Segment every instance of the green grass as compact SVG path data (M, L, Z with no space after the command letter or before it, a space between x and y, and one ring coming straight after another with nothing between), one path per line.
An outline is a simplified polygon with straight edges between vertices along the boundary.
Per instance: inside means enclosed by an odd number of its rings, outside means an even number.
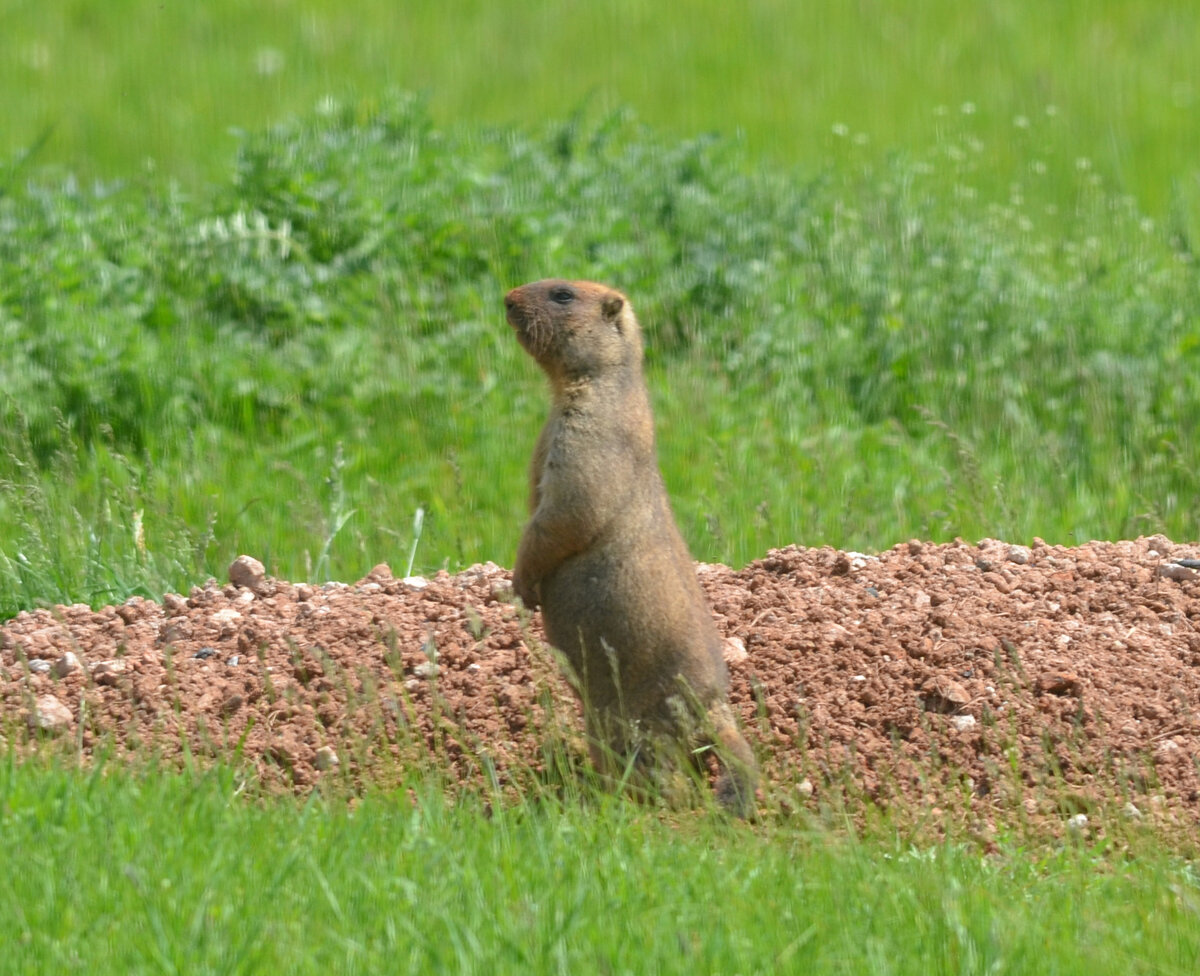
M415 558L418 569L510 560L524 515L524 467L546 407L544 384L501 318L504 289L543 274L592 277L625 287L645 322L663 465L681 523L697 557L740 564L786 542L879 549L907 537L997 536L1067 542L1161 530L1183 539L1197 536L1200 484L1194 464L1200 399L1200 288L1188 244L1088 173L1069 168L1076 199L1059 227L1038 224L1019 195L1000 207L967 192L973 158L899 156L882 163L851 142L808 180L766 167L752 174L744 147L720 140L675 141L623 117L582 114L525 134L515 130L435 126L421 101L398 96L328 109L245 139L228 180L187 194L155 180L89 190L45 172L0 199L0 520L0 613L43 600L107 601L188 583L248 550L287 578L358 577L380 560L407 561L415 511L428 514Z
M48 3L7 3L0 47L0 90L7 112L0 152L8 156L39 144L38 160L64 163L89 175L126 178L151 160L160 171L188 180L223 177L234 127L250 130L311 107L325 97L361 96L397 86L431 93L437 120L520 124L565 117L586 97L602 113L630 104L646 121L680 139L703 131L742 132L754 156L811 169L831 152L835 125L871 142L872 152L921 151L943 138L965 106L972 110L973 135L987 147L981 181L1003 195L1011 183L1050 183L1049 203L1062 198L1065 183L1054 171L1081 158L1156 217L1178 208L1196 225L1200 210L1193 117L1200 102L1200 12L1188 1L1090 0L1063 5L1010 0L971 5L947 0L816 5L760 0L734 6L703 0L672 7L631 0L600 4L523 3L395 4L357 0L335 5L308 0L253 5L217 0L199 6L123 0L98 5L81 0ZM1036 164L1049 161L1051 176L1040 175Z
M700 815L673 826L629 803L497 806L487 818L472 800L449 806L433 794L368 795L352 808L330 799L251 801L235 796L235 778L224 773L136 776L108 768L80 774L54 766L0 765L0 854L7 880L0 892L1 971L39 973L86 965L89 972L623 972L1182 974L1193 972L1200 945L1200 883L1188 863L1152 849L1134 858L1078 847L984 855L953 843L920 850L878 839L858 841L822 832L739 827Z

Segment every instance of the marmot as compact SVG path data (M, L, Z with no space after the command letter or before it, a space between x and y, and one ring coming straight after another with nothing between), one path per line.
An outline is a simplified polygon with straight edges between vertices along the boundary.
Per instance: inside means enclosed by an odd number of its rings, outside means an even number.
M652 413L642 373L641 328L625 295L597 283L554 279L519 286L504 297L508 320L522 345L548 375L553 394L552 410L536 444L530 471L530 519L520 541L513 576L514 590L530 610L541 607L546 634L571 665L584 706L593 761L604 776L660 774L671 766L670 753L712 745L722 768L717 793L724 807L745 818L753 811L756 765L727 702L728 678L720 639L687 548L675 524L656 458Z

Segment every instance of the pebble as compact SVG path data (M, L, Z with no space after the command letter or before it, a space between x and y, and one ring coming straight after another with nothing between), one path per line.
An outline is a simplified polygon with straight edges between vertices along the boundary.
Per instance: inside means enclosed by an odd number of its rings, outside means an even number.
M1200 571L1178 563L1159 565L1156 571L1158 576L1175 581L1183 581L1194 580L1200 578Z
M963 732L975 727L977 722L974 716L969 714L964 714L960 715L954 715L950 717L950 724L958 731Z
M724 660L727 665L733 665L740 664L748 658L748 654L744 642L740 637L732 636L724 639L722 648L722 652Z
M237 611L231 608L224 608L212 613L212 621L218 625L220 639L225 639L232 636L236 630L236 622L242 619L242 615Z
M189 608L187 599L180 595L172 593L164 594L163 601L163 607L167 616L180 616L186 614Z
M797 789L801 796L807 798L812 796L814 792L814 787L811 781L806 778L798 784Z
M81 666L79 659L73 652L69 651L61 656L53 665L52 672L56 677L65 677L79 670Z
M971 696L961 684L943 675L939 675L927 679L920 688L925 710L945 713L953 713L970 702Z
M117 684L117 679L129 669L125 660L114 659L98 662L91 666L90 669L93 679L97 684L111 686Z
M413 673L418 677L429 679L437 676L439 669L438 665L430 660L416 665L413 669Z
M316 752L314 762L316 768L323 771L327 771L340 763L340 760L333 748L327 745L319 748Z
M1078 676L1070 672L1059 672L1046 672L1038 676L1035 682L1035 688L1038 693L1046 693L1058 696L1070 696L1079 697L1082 693L1082 683Z
M272 588L270 582L266 577L265 568L261 562L253 557L246 555L239 555L231 564L229 568L229 579L232 584L249 590L258 596L268 595Z
M27 720L32 727L51 733L57 733L68 729L72 722L72 716L70 710L52 695L41 695L35 701L34 708Z
M1089 824L1089 819L1087 815L1083 813L1078 813L1067 819L1067 828L1073 831L1078 832L1085 831Z
M38 658L34 658L27 661L30 672L37 674L42 674L47 673L51 670L52 666L51 662Z
M206 646L195 652L192 656L195 659L205 660L213 657L217 655L218 651L211 647Z
M1030 548L1022 545L1011 545L1008 550L1007 555L1008 561L1021 565L1027 564L1031 558L1032 552Z

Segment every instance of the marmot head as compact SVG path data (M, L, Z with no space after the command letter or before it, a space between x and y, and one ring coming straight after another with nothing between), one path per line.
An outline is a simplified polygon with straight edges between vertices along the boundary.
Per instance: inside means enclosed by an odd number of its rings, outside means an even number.
M546 279L513 289L505 297L507 318L522 345L553 380L563 381L594 375L613 368L627 366L640 367L642 352L640 328L627 298L618 291L593 282Z

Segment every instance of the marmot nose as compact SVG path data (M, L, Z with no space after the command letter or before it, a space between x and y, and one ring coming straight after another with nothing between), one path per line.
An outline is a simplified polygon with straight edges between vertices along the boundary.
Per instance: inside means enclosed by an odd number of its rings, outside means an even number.
M515 290L509 292L504 298L504 304L507 310L512 310L516 303L515 294Z

